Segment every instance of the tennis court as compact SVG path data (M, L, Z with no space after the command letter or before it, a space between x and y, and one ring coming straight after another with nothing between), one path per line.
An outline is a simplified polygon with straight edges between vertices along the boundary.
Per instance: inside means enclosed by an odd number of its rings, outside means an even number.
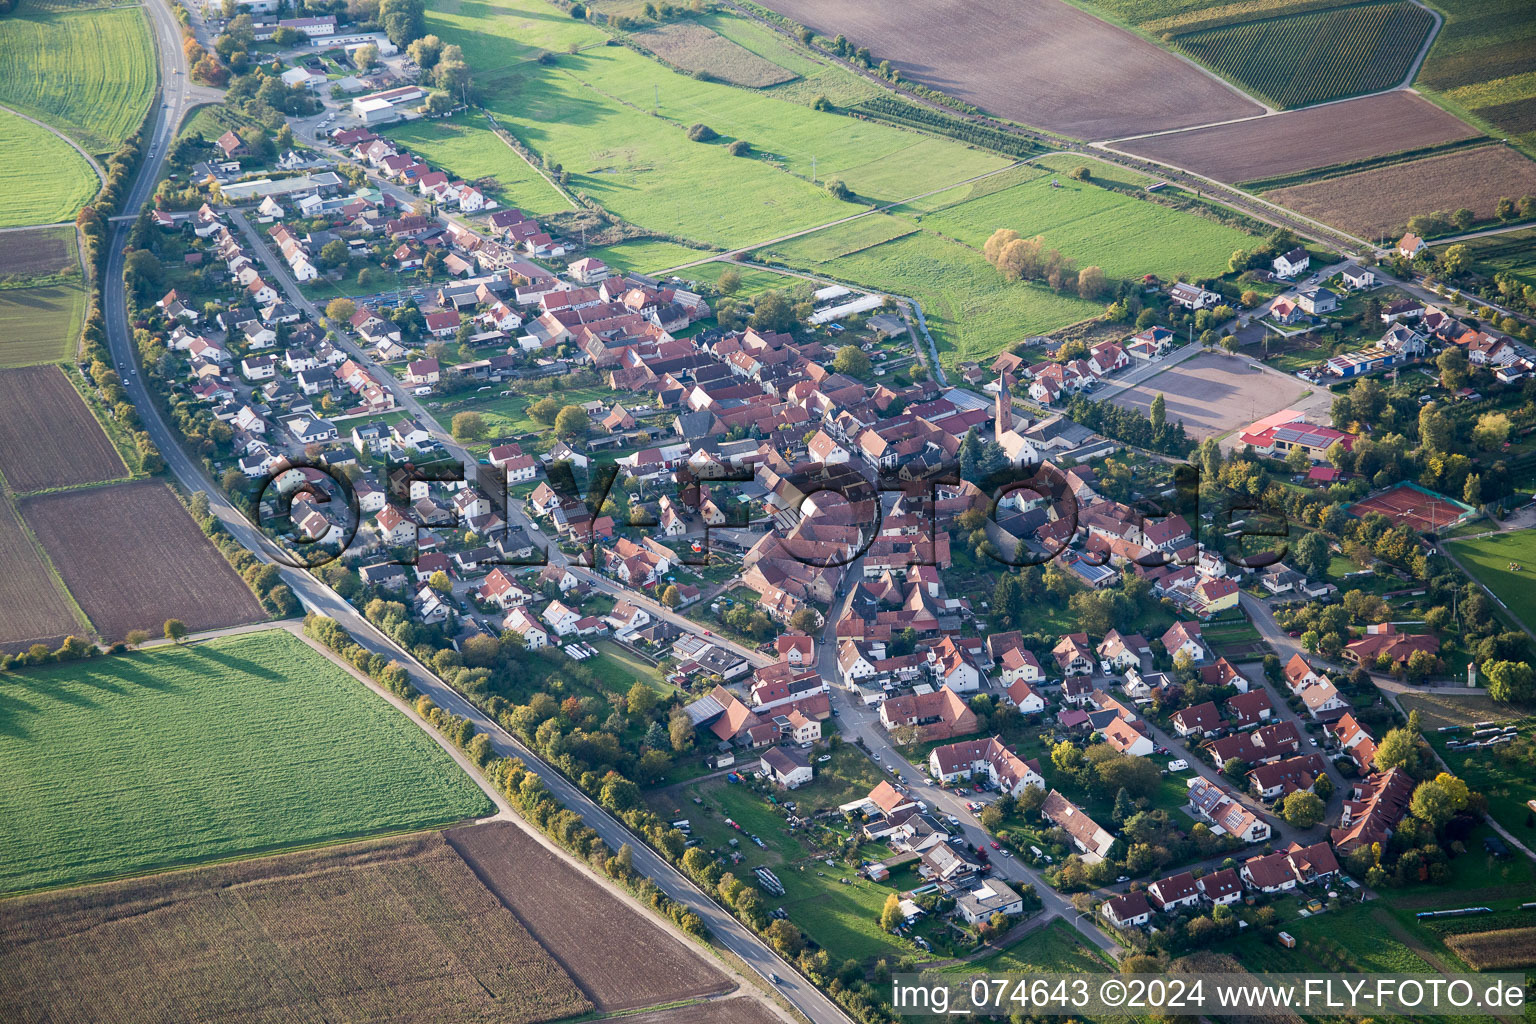
M1387 490L1354 503L1350 508L1350 513L1360 518L1373 512L1386 516L1394 526L1405 523L1418 532L1437 532L1457 523L1464 517L1473 511L1472 507L1407 483L1401 483Z

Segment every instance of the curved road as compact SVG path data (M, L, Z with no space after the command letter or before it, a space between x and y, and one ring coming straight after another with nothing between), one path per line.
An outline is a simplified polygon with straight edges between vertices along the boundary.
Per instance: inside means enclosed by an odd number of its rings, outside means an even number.
M368 622L353 608L306 571L286 566L266 538L222 496L199 464L188 457L161 416L137 370L128 325L123 273L127 223L118 222L103 286L111 356L148 433L160 450L170 471L188 492L206 491L211 509L239 542L264 560L282 565L281 576L307 609L337 619L362 647L403 663L415 687L451 714L464 717L489 736L497 755L522 758L564 805L576 811L612 848L630 844L636 868L671 897L698 913L719 943L764 977L776 973L782 980L775 990L809 1019L819 1023L849 1021L842 1009L790 966L757 937L578 788ZM164 105L155 113L145 158L124 209L137 211L147 200L159 177L167 147L191 100L177 23L165 2L147 4L158 46Z

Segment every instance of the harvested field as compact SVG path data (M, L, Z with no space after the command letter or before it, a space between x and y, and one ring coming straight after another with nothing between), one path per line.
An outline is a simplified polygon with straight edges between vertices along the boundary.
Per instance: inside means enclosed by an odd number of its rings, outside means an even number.
M6 609L4 616L0 616L0 652L15 653L39 642L55 649L66 634L86 632L78 622L73 607L25 531L9 501L0 494L0 565L4 570L0 575L0 606Z
M0 280L9 278L24 279L58 274L80 270L75 240L75 229L70 226L48 226L24 230L0 232Z
M111 480L126 476L128 471L103 430L61 369L54 365L0 370L0 472L16 493Z
M435 827L484 815L494 804L432 737L342 668L286 630L273 628L181 646L22 670L7 676L0 708L0 762L7 766L7 783L0 795L0 893L18 892L397 831Z
M1229 431L1234 425L1248 422L1291 405L1304 390L1300 381L1270 373L1255 372L1247 361L1215 353L1204 353L1156 375L1139 385L1118 394L1112 400L1115 405L1136 408L1147 414L1156 395L1162 393L1165 397L1167 421L1183 421L1190 438L1199 440Z
M1463 150L1331 179L1288 187L1266 193L1266 198L1311 217L1366 238L1400 234L1410 217L1427 212L1465 207L1473 210L1479 220L1493 219L1497 199L1536 193L1536 163L1506 146L1485 146L1470 150Z
M1188 169L1225 182L1239 182L1374 157L1480 134L1459 119L1411 93L1398 91L1224 125L1134 140L1116 145L1117 150Z
M682 941L614 897L572 865L554 854L514 823L496 822L446 832L447 839L485 884L550 951L600 1012L613 1012L731 990L732 982ZM526 883L531 877L542 880L536 887Z
M437 833L267 858L8 901L0 905L0 1017L11 1022L216 1020L233 1024L278 1021L480 1022L484 1024L527 1024L584 1013L591 1006L545 950L492 895Z
M203 534L184 507L163 483L147 481L40 496L22 501L20 510L77 601L105 640L121 639L130 629L145 628L157 634L166 618L180 618L192 632L258 621L267 617L255 596Z
M623 1018L625 1024L780 1024L782 1019L757 1000L743 997L648 1012Z
M762 88L794 80L794 74L702 25L691 22L673 22L636 34L635 41L670 64L691 72L705 72L718 79L748 88Z
M1475 970L1506 970L1536 965L1536 926L1447 936L1444 942Z
M770 0L768 7L830 36L840 34L893 64L906 78L944 91L996 115L1079 138L1103 139L1232 119L1261 113L1261 108L1230 87L1149 42L1058 0L1048 0L1023 6L1000 0L978 0L961 8L929 0L894 5L875 0L848 0L832 5L816 0Z
M1484 692L1471 691L1466 694L1410 693L1400 694L1397 699L1405 711L1418 710L1427 733L1432 732L1443 726L1470 726L1479 721L1507 722L1519 717L1521 713L1520 708L1503 702L1496 702Z

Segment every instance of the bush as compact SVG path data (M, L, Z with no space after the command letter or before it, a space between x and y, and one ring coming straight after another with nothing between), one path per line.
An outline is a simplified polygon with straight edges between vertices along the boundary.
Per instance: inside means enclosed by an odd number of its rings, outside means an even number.
M727 151L731 156L742 157L750 155L752 149L751 144L744 140L739 139L730 143L727 148Z
M719 137L715 131L703 123L695 123L687 129L687 137L690 141L701 142L713 141Z

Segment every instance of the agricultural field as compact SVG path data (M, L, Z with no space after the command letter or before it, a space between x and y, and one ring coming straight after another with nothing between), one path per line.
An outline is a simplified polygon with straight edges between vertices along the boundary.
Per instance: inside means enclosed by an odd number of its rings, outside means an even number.
M73 358L85 314L86 292L80 283L65 283L47 286L0 289L0 368L60 362Z
M1448 543L1447 547L1460 563L1479 583L1488 588L1504 606L1523 621L1527 631L1536 626L1536 573L1536 530L1527 529L1500 533L1485 538L1456 540ZM1521 567L1515 572L1514 565Z
M1527 284L1536 285L1536 228L1465 240L1461 244L1468 248L1476 271L1491 278L1497 273L1506 272Z
M1103 313L1102 304L1054 292L1039 284L1006 282L977 250L923 231L822 263L797 256L801 239L773 246L768 256L834 278L916 299L922 306L930 330L938 344L941 361L948 365L967 360L989 360L1000 351L1032 335L1038 335Z
M448 120L419 121L391 128L387 134L434 165L446 169L455 177L470 181L491 178L497 183L496 193L502 207L514 207L536 216L571 210L571 204L514 150L493 133L483 113L461 114Z
M684 941L615 896L565 859L556 855L517 825L504 821L448 831L445 837L483 883L540 940L599 1012L611 1013L729 991L733 982ZM542 880L537 887L526 883L531 877Z
M23 527L9 499L0 494L0 564L5 570L0 576L0 601L7 610L0 622L0 651L14 654L38 642L54 650L69 633L86 634L73 605ZM0 722L9 717L7 712L0 710Z
M1177 128L1259 114L1259 106L1150 42L1058 0L1023 7L1000 0L986 0L966 6L963 18L937 0L891 5L875 0L855 0L831 6L814 0L772 0L767 6L829 37L841 34L896 67L904 78L937 88L995 115L1078 138L1101 139ZM1009 73L996 72L1005 63Z
M97 10L48 10L26 2L0 22L0 102L44 120L74 137L91 154L106 155L138 127L148 108L157 79L154 55L144 13L134 6Z
M836 177L863 199L896 201L1005 166L1004 158L920 133L817 111L767 95L682 75L628 48L598 46L607 36L588 26L576 25L589 49L554 57L551 65L506 62L517 47L492 52L490 41L509 22L530 16L536 0L506 0L498 6L510 17L477 20L471 26L439 25L444 40L462 44L486 96L485 105L500 124L571 175L570 185L634 224L707 246L736 247L849 216L861 207L835 199L821 186ZM688 127L702 122L719 135L711 143L688 141ZM752 154L735 158L725 151L728 143L740 139L752 145Z
M80 267L75 230L72 226L45 226L28 230L0 232L0 283L60 275L79 276Z
M795 46L787 38L765 24L736 14L725 8L713 11L698 19L698 22L750 52L781 67L792 76L812 80L824 79L832 75L846 80L853 86L874 89L852 73L839 68L827 61Z
M166 618L180 618L193 632L264 620L266 615L259 602L166 486L154 480L56 493L30 498L20 503L22 517L38 538L68 588L104 640L118 640L132 629L145 628L157 633Z
M1407 693L1398 695L1397 700L1404 711L1419 710L1425 731L1434 731L1443 726L1469 726L1481 721L1492 721L1503 724L1519 716L1520 709L1505 703L1496 702L1484 693L1470 692L1465 694Z
M1320 107L1283 113L1236 123L1140 139L1116 145L1122 152L1181 167L1227 182L1241 182L1371 158L1478 135L1478 130L1412 93L1396 91Z
M636 42L668 63L689 72L703 72L728 83L748 88L763 88L791 81L796 75L775 63L752 52L703 25L692 22L675 22L642 31L634 36Z
M9 855L0 868L0 892L12 892L380 832L421 828L482 815L492 803L427 733L297 636L275 629L17 672L7 679L0 752L8 769L8 784L0 798L0 836Z
M1527 152L1536 156L1536 9L1530 0L1436 0L1435 7L1447 17L1416 79L1415 86L1450 106L1489 126L1499 137L1509 137Z
M624 1017L625 1024L780 1024L782 1018L758 1000L748 997L737 997L732 999L694 1003L679 1007L656 1010Z
M1445 942L1475 970L1481 971L1514 969L1536 965L1536 927L1528 927L1461 934L1448 937Z
M1280 108L1292 108L1392 88L1401 83L1435 21L1429 11L1406 0L1381 2L1240 23L1174 37L1173 44L1252 93Z
M39 125L0 109L0 227L58 223L72 220L82 207L95 195L100 181L87 161L66 142Z
M240 1024L270 1021L376 1020L421 1024L443 1020L444 1007L453 1007L452 1020L481 1024L527 1024L581 1014L592 1006L532 934L488 892L439 832L289 854L0 902L0 962L9 983L0 990L0 1017L17 1023L56 1020L217 1020Z
M117 452L67 377L57 366L36 366L0 370L0 473L16 493L113 480L127 475L127 470Z
M997 227L1013 228L1025 237L1043 236L1047 247L1058 249L1081 267L1098 264L1110 278L1137 278L1153 272L1168 280L1183 272L1193 277L1222 275L1233 250L1253 245L1254 238L1245 232L1209 219L1134 198L1094 183L1074 180L1045 168L1017 172L1019 183L980 197L937 208L914 217L924 229L979 249Z
M1324 180L1286 187L1265 193L1266 198L1298 212L1366 238L1398 235L1412 216L1440 209L1467 207L1481 220L1493 219L1496 201L1504 196L1515 199L1536 192L1536 163L1508 146L1484 146L1424 158Z

